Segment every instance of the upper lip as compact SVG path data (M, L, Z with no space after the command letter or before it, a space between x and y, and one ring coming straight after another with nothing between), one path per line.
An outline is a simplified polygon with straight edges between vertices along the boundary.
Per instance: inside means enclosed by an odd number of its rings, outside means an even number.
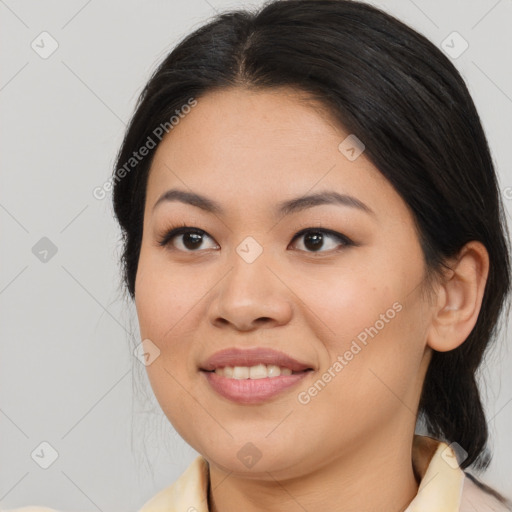
M255 366L259 364L272 365L289 368L293 371L300 371L312 369L311 365L299 361L282 352L267 348L258 347L249 349L230 348L219 351L211 356L201 365L200 370L212 371L218 368L229 366L231 367L238 366L244 366L248 367Z

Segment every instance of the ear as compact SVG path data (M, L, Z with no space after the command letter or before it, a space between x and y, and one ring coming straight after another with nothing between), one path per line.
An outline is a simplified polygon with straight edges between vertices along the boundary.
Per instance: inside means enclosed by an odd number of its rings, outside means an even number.
M489 269L489 257L484 245L476 241L470 241L462 248L457 257L450 261L450 270L439 284L437 295L437 301L434 307L432 319L427 338L427 345L436 351L443 352L453 350L459 346L466 340L476 323L480 311Z

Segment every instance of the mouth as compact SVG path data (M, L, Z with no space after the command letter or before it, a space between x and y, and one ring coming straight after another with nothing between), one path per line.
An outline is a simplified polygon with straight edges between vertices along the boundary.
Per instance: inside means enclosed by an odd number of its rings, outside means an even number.
M315 368L309 364L301 362L282 352L267 348L258 347L249 349L232 348L218 352L205 361L199 369L204 376L208 387L218 396L241 405L260 404L282 394L286 391L290 392L301 381L315 372Z

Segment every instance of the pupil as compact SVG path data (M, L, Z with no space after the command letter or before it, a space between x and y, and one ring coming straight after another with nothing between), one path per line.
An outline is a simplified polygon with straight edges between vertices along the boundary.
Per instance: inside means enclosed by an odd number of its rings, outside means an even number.
M322 234L316 233L310 233L306 235L305 239L304 244L306 248L315 250L322 247L323 243L323 241ZM313 243L309 247L308 245L308 241L312 241L313 239Z
M185 233L183 238L183 242L185 246L188 249L193 249L199 246L200 246L201 242L202 242L201 237L203 235L196 233Z

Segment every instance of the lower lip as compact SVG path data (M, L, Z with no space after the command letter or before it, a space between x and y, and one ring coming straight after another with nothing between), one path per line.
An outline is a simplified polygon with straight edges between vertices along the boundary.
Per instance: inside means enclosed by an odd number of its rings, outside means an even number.
M239 379L228 378L219 375L213 372L202 371L212 388L220 395L228 399L241 404L254 404L263 402L270 399L296 384L312 372L310 371L304 371L296 374L284 375L276 377L257 379Z

